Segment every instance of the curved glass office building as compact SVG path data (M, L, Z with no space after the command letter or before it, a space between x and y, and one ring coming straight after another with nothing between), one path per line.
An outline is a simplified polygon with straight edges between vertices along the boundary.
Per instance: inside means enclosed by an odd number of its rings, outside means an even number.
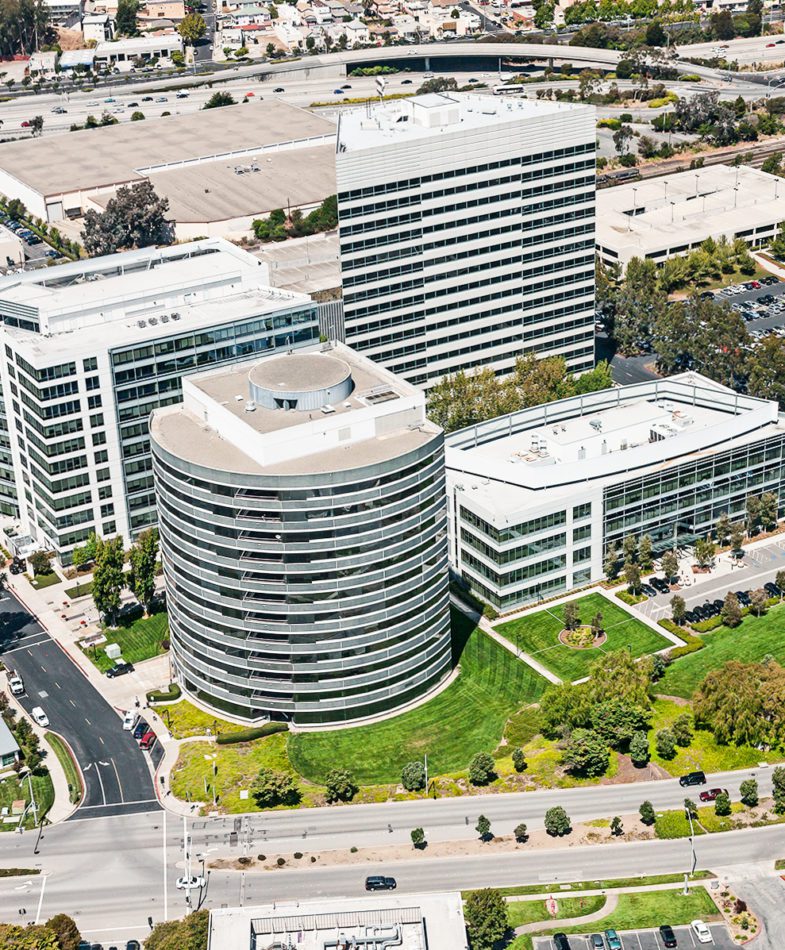
M151 426L155 479L170 621L173 662L180 684L211 706L251 721L267 716L307 724L350 721L398 708L428 693L450 673L450 657L443 432L424 418L424 394L342 345L310 349L189 377L184 381L182 405L155 411Z

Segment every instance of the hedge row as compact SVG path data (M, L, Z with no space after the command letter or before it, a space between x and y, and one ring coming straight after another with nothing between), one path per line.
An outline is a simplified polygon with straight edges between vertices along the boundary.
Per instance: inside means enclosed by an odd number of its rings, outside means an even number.
M287 731L288 727L285 723L277 722L270 722L258 727L254 727L229 733L221 733L216 739L217 744L232 744L236 743L247 742L273 734Z
M688 632L685 628L681 627L671 620L667 619L659 620L659 625L668 631L685 641L683 646L675 647L668 651L667 655L669 660L674 660L698 651L705 646L705 642L700 638Z
M633 606L645 601L648 597L644 594L635 595L627 591L619 591L616 595L621 601L628 605Z
M154 690L147 693L146 695L148 703L165 702L179 699L181 695L181 689L178 684L172 682L166 690Z

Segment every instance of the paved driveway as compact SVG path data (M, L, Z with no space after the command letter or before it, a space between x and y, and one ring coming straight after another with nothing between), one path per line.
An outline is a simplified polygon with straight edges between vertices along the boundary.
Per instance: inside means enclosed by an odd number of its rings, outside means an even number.
M68 740L80 765L85 781L85 796L73 818L77 819L159 809L147 761L130 733L123 731L119 715L98 692L80 670L12 593L4 589L0 603L0 652L4 663L22 675L27 690L20 702L28 713L36 706L41 706L47 714L52 728Z
M737 945L732 939L724 924L712 924L710 928L714 944L699 944L689 927L673 927L678 943L678 950L693 950L698 947L713 947L719 950L729 950ZM624 950L662 950L663 944L657 932L653 930L638 930L618 934L621 938ZM591 950L589 936L570 935L569 939L571 950ZM553 950L554 945L551 937L540 937L533 940L534 950Z

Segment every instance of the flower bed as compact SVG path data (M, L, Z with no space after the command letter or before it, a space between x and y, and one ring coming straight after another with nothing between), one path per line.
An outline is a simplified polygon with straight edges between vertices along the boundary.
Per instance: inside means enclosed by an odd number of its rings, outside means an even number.
M558 636L559 641L565 646L575 649L588 649L597 647L601 645L606 641L607 637L604 631L598 631L596 636L591 625L580 625L573 629L563 629Z

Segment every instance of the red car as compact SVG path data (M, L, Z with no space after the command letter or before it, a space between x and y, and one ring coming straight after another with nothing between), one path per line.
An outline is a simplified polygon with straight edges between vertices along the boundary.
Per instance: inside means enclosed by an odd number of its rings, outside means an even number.
M699 795L700 802L714 802L720 794L728 794L727 789L717 788L702 791Z
M21 123L21 127L24 128L29 128L31 124L29 121L26 120Z
M766 48L771 48L775 47L776 44L774 43L768 43L767 45L766 43Z
M142 738L139 743L141 750L151 751L156 741L156 734L152 731L148 731Z
M754 289L760 289L762 285L758 280L753 280L749 282Z

